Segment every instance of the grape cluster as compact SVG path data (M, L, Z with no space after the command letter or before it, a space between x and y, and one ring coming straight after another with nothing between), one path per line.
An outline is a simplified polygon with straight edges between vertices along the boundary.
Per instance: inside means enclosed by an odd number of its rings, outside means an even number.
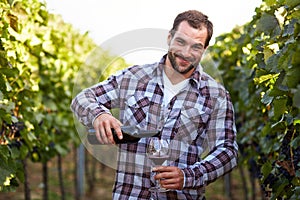
M1 129L1 133L0 142L5 144L6 142L9 147L15 147L20 148L22 144L21 134L20 133L25 127L24 122L19 122L21 121L10 124L3 122Z
M293 152L293 165L295 168L295 170L296 172L300 170L300 146L298 146Z
M295 133L293 128L291 128L285 135L282 141L279 153L278 159L273 162L272 165L272 169L274 169L267 177L263 179L263 183L262 184L264 188L272 187L277 186L281 184L286 183L285 188L290 188L294 187L296 172L299 171L300 165L300 146L297 146L296 148L291 145L291 141L295 138ZM288 196L293 194L286 193L287 197ZM266 193L268 192L267 190Z

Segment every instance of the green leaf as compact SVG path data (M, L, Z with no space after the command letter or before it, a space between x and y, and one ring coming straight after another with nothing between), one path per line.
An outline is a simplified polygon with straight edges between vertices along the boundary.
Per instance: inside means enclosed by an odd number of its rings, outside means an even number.
M281 178L280 180L280 184L279 182L278 187L276 187L276 189L275 193L276 197L278 197L282 196L282 192L289 183L289 181L285 178Z
M300 126L300 119L295 119L293 123L293 124L295 127L298 123Z
M300 72L300 68L292 68L287 71L286 76L284 80L284 81L288 87L292 88L296 88L297 86L300 82L300 75L299 77Z
M294 148L296 148L300 146L300 137L297 137L291 141L291 146Z
M19 74L19 70L16 68L0 68L0 73L4 74L7 78L11 77L15 77Z
M61 155L66 155L68 153L67 149L63 148L61 145L57 144L55 146L56 151Z
M279 24L276 17L267 13L263 13L261 18L258 21L256 26L256 30L260 33L271 33L275 28L279 26Z
M284 37L289 36L293 36L294 32L294 28L295 24L297 21L296 19L291 19L293 20L284 27L284 32L282 36Z
M18 148L13 146L14 147L10 148L11 158L14 159L14 160L19 158L20 154L20 152Z
M8 163L9 155L9 151L8 146L2 145L0 145L0 158L2 161L6 163L7 161Z
M275 98L273 102L274 112L274 116L275 118L279 118L281 116L285 113L287 112L286 103L287 103L287 99L285 98L276 98L276 100Z
M261 170L263 174L264 179L267 178L267 177L271 172L273 168L272 169L272 164L268 161L266 162L262 165Z
M286 5L292 9L293 8L297 6L298 5L300 5L300 4L299 0L286 0Z
M10 177L12 176L10 175L15 173L15 164L10 162L12 161L11 160L9 156L9 150L7 146L0 145L0 186L5 182L8 177Z
M276 4L276 0L266 0L263 2L265 2L267 6L274 6L272 5Z
M270 92L268 92L264 94L262 99L261 100L262 103L266 105L270 105L272 102L274 98L274 96L270 96L269 93Z
M1 108L1 104L0 107L0 119L4 121L9 124L11 124L12 120L11 122L12 117L11 119L11 114L9 113L7 113L7 111Z
M293 98L293 106L299 109L300 109L300 84L297 86L297 90L293 90L295 91L293 95L294 95Z

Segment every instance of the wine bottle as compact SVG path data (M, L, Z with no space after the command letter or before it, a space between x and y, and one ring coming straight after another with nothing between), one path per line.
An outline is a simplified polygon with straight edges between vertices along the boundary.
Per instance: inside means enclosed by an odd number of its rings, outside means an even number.
M159 131L157 130L140 130L134 126L121 126L123 137L122 139L119 139L114 129L112 129L112 132L113 138L116 144L132 143L136 143L142 138L150 137L154 137L159 135ZM92 145L101 145L96 136L95 131L94 129L89 129L88 132L87 138L88 142Z

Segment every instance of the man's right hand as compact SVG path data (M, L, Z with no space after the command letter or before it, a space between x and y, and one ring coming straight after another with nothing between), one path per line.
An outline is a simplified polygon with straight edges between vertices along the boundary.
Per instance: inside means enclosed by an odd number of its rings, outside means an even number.
M99 115L94 121L93 126L95 130L97 139L98 139L101 144L115 144L112 133L112 129L114 129L119 139L122 139L123 137L122 133L121 128L122 123L117 119L111 115L106 113Z

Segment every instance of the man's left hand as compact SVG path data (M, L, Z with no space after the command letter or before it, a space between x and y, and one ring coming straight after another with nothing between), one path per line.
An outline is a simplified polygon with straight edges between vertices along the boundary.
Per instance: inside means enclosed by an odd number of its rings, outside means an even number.
M184 180L184 175L182 171L182 170L177 167L171 166L160 166L153 168L153 171L158 173L154 176L156 180L160 180L161 187L168 189L175 189L180 190L183 188Z

